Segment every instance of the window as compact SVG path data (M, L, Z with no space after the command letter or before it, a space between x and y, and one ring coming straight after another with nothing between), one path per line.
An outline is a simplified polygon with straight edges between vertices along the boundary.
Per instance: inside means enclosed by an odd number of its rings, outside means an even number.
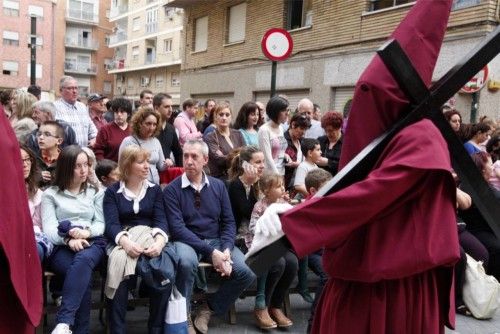
M386 8L388 8L408 3L415 1L416 0L370 0L370 11L374 11Z
M457 10L470 7L472 6L479 5L481 1L482 0L454 0L453 3L452 10Z
M15 46L19 46L19 33L17 32L9 31L5 30L4 32L3 30L3 45L7 46L8 45Z
M3 68L2 66L3 71L3 75L17 76L18 74L18 62L14 61L3 61Z
M36 38L36 45L39 46L43 46L43 36L37 35ZM27 43L28 45L31 44L31 35L28 34L27 37Z
M180 83L179 72L172 72L171 75L171 86L180 86Z
M173 20L173 17L175 13L175 8L170 7L166 6L164 6L164 15L166 20Z
M172 39L166 39L163 41L164 51L166 53L172 52Z
M111 94L112 92L112 83L109 81L104 81L103 86L103 94Z
M140 17L135 17L134 19L133 17L132 26L132 31L136 31L140 30Z
M208 16L204 16L195 20L195 27L194 34L195 32L194 41L194 46L193 50L194 52L203 51L207 50L208 25Z
M3 0L3 12L5 16L19 17L19 2L17 1L7 0Z
M42 64L36 64L35 75L37 79L41 79L42 77L42 73L43 69ZM31 65L29 62L27 65L27 77L30 78L31 76Z
M151 10L146 11L146 33L154 33L157 31L158 27L158 9L156 8Z
M42 17L42 19L44 15L43 11L43 7L33 5L29 5L28 10L28 14L29 16L33 16Z
M104 61L104 69L106 70L110 70L114 68L112 68L113 66L113 59L109 58L105 58Z
M157 88L159 87L163 87L164 83L164 76L159 74L157 74L156 77L155 83Z
M104 44L107 46L109 46L110 42L110 36L109 34L105 34L104 39Z
M128 78L127 81L127 88L131 89L134 88L135 83L133 78Z
M137 61L139 58L139 46L134 46L132 49L132 60L133 60Z
M235 6L230 7L228 11L228 22L227 24L228 28L227 43L233 43L245 40L246 15L246 10L247 6L246 2Z
M312 0L288 0L287 3L287 30L291 30L296 29L303 27L307 27L312 25Z

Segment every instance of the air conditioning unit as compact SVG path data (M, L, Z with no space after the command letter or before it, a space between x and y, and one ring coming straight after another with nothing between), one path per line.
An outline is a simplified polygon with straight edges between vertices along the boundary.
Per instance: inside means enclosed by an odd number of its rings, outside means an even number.
M146 87L148 86L150 82L150 78L145 76L142 76L141 79L141 85L142 87Z

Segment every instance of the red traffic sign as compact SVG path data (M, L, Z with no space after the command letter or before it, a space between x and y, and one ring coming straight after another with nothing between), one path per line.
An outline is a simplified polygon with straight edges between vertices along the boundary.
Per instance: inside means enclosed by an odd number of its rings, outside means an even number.
M479 91L485 84L487 82L489 71L488 65L485 66L485 67L466 83L460 90L461 93L475 93Z
M282 61L287 59L290 55L293 49L293 41L291 36L286 30L278 28L270 28L264 35L261 42L261 47L264 54L267 58L273 61Z

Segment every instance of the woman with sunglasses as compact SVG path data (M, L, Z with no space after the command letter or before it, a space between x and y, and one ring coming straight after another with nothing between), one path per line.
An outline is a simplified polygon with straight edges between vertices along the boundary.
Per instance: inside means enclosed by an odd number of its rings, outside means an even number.
M108 299L108 314L111 333L116 334L125 333L126 329L125 318L127 309L128 287L128 280L121 280L117 285L116 289L109 290L111 278L118 268L112 264L117 257L126 256L127 260L136 260L140 257L154 258L159 256L168 241L168 225L163 204L163 195L160 187L148 181L150 151L134 145L123 148L118 162L120 174L120 181L115 183L106 190L103 203L105 223L106 224L105 233L108 239L114 247L109 257L108 276L106 292ZM149 333L158 333L162 332L164 320L170 289L157 290L153 287L147 287L151 290L150 297L150 316L148 324ZM141 241L137 237L141 230L149 236ZM145 227L149 229L138 229L137 227ZM136 276L130 274L129 279ZM120 254L123 250L125 254Z

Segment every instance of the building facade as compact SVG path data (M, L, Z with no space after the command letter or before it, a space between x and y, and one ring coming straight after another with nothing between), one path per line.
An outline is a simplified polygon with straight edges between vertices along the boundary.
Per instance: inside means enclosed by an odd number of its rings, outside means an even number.
M189 0L174 0L168 5L184 8L184 29L183 38L185 47L182 54L181 98L193 97L203 100L210 97L230 101L236 110L245 102L251 100L267 101L269 97L271 76L271 62L264 57L260 45L262 37L267 30L274 27L287 29L293 38L294 48L290 58L278 64L276 85L278 93L287 95L293 108L302 97L309 97L324 110L344 111L349 104L356 81L373 56L415 2L400 0L329 1L321 0L279 0L274 1L258 0L223 0L211 1ZM436 81L471 49L499 24L499 0L455 0L445 39L434 76ZM496 119L500 118L500 92L486 86L478 93L478 115L487 115ZM463 112L464 121L469 121L472 99L471 94L457 93L453 100L457 109ZM494 82L500 81L500 55L489 64L489 78Z
M109 96L113 95L113 76L107 73L107 64L111 62L113 57L113 49L108 47L110 37L112 33L113 24L109 23L110 1L86 0L58 0L57 11L55 39L58 65L55 75L57 81L63 75L73 76L78 81L80 96L84 98L93 92ZM58 81L53 88L58 92Z
M126 97L137 100L141 91L147 89L157 93L162 92L172 95L174 105L180 105L180 67L181 61L180 50L182 41L181 36L183 20L183 10L171 7L168 1L134 0L112 0L110 20L114 25L114 33L110 38L110 45L114 50L114 59L108 64L109 73L115 75L115 82L114 95Z
M31 59L31 51L29 45L31 41L31 16L36 17L36 84L40 85L43 91L47 92L52 90L54 83L52 70L56 63L53 46L54 42L53 35L55 28L54 22L55 2L44 0L23 1L3 0L2 4L1 19L2 46L0 50L0 59L3 73L0 77L0 89L10 89L25 88L30 85Z

